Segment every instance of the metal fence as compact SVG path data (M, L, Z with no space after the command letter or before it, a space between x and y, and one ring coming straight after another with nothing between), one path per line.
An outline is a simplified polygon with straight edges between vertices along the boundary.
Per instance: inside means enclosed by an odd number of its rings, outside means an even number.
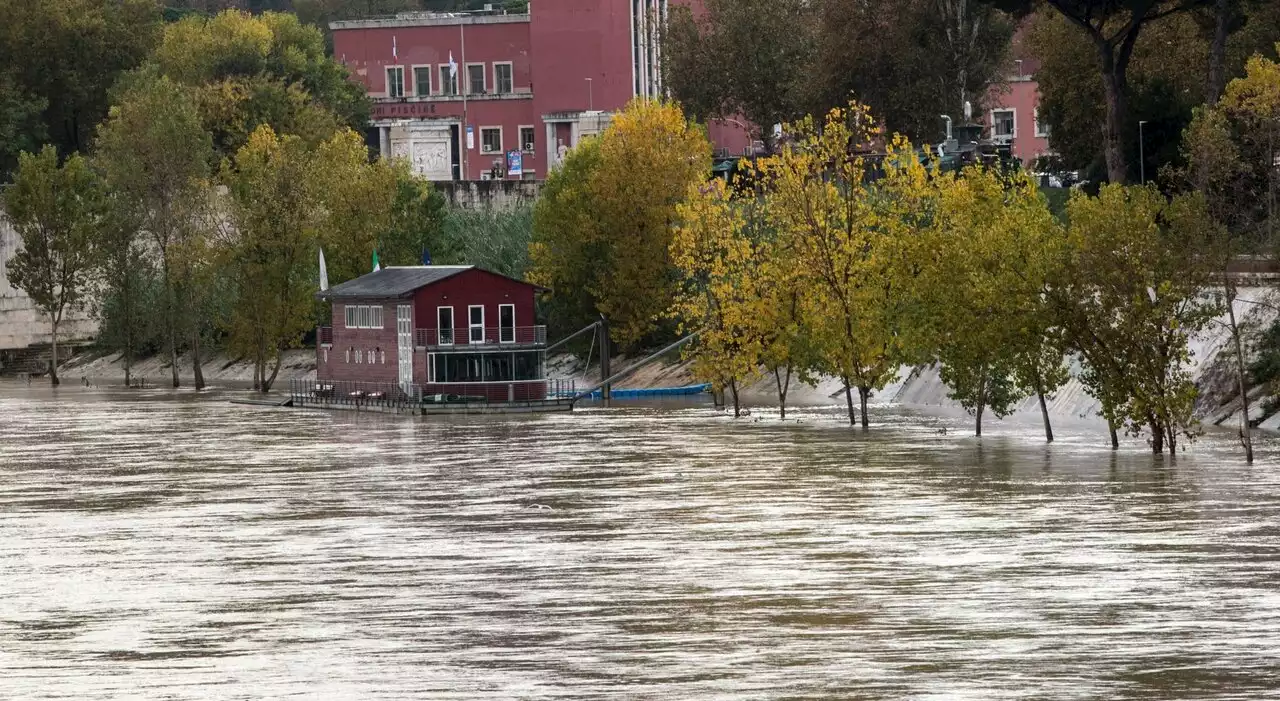
M503 328L495 327L467 327L415 329L415 346L428 348L462 346L534 346L545 345L547 337L546 326L510 327Z
M294 379L290 381L290 394L295 406L332 406L354 408L375 408L385 410L416 410L424 407L454 405L460 406L502 404L527 405L558 402L577 393L576 380L546 380L476 383L437 383L404 387L394 383L385 383Z

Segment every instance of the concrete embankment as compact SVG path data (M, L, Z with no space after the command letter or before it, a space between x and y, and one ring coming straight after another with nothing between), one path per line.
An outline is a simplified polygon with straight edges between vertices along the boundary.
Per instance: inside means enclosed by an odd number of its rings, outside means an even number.
M1193 339L1191 371L1202 393L1195 412L1207 424L1236 425L1240 408L1234 366L1227 351L1232 342L1225 313ZM960 405L948 397L949 390L933 367L902 367L895 381L871 398L876 405L897 404L950 413L962 412ZM616 385L620 388L642 389L685 386L703 381L692 373L692 364L674 354L641 369ZM1280 301L1280 296L1266 287L1241 288L1234 308L1238 320L1252 335L1267 327L1278 315L1273 305ZM59 369L65 382L86 378L97 384L120 384L123 380L123 365L118 354L106 355L87 353ZM1055 392L1047 404L1054 420L1096 420L1098 405L1075 377ZM842 384L837 378L819 377L815 386L806 385L793 377L788 394L789 406L820 406L844 403ZM575 381L582 390L600 382L598 357L585 367L585 359L563 353L548 358L548 378ZM248 386L253 377L253 365L215 353L202 364L206 382L216 385ZM277 382L278 387L292 379L315 380L315 357L312 349L286 351ZM776 378L767 374L739 390L743 403L750 406L777 406ZM172 381L166 358L152 357L135 362L133 376L154 385L166 386ZM1012 420L1039 420L1038 401L1032 396L1019 405ZM1268 388L1260 387L1251 391L1251 418L1258 419ZM193 379L189 357L179 360L181 382L188 387ZM634 359L619 356L611 361L614 372L627 367ZM1264 418L1263 428L1280 429L1280 413Z

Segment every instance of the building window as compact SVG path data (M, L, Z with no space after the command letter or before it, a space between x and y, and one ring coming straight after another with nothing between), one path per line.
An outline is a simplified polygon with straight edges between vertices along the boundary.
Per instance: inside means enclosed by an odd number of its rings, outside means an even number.
M431 70L429 66L415 66L413 70L415 95L421 97L431 95Z
M1015 111L1011 109L998 109L992 111L992 118L993 136L997 138L1005 138L1010 139L1016 137L1016 126Z
M1048 138L1050 135L1050 128L1048 123L1042 121L1039 115L1037 107L1034 113L1034 120L1035 136L1041 138Z
M450 66L446 64L440 66L440 72L439 91L441 95L447 95L454 96L459 95L457 75L451 71Z
M502 131L501 127L482 127L480 131L481 133L481 154L499 154L503 152L502 137Z
M494 63L495 87L495 93L504 94L513 92L513 67L512 63Z
M345 363L350 364L351 362L351 356L352 350L349 346L345 353Z
M346 305L345 310L346 329L383 329L383 308L379 306L355 305Z
M484 307L481 305L472 305L468 307L469 321L469 343L474 344L480 344L485 342L484 313Z
M499 307L499 343L515 343L516 339L515 322L515 306L512 304L501 304Z
M454 328L453 307L438 307L438 317L437 321L438 327L438 345L452 345L454 342Z
M468 90L469 94L485 94L487 86L486 83L485 64L467 64L468 86Z
M355 353L356 364L362 364L363 355L362 351L357 350Z
M393 98L403 98L405 91L404 68L400 66L395 66L387 68L387 96Z
M378 349L379 360L379 364L385 365L385 351Z
M535 140L536 131L534 126L522 126L519 128L520 140L520 148L525 153L534 153L536 144Z

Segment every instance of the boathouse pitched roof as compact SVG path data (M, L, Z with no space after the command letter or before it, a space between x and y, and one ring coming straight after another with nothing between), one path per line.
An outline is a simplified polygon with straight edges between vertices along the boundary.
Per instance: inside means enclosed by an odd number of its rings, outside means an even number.
M532 286L540 290L546 289L471 265L449 266L434 266L390 266L335 286L318 296L323 299L384 298L403 298L411 296L419 289L470 270L477 270Z

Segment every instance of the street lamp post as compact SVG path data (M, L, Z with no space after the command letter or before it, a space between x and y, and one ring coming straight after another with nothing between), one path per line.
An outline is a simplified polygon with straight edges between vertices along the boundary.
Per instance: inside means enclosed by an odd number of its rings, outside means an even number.
M1140 183L1145 185L1145 147L1143 135L1143 127L1147 122L1144 120L1139 121L1139 138L1140 160Z

